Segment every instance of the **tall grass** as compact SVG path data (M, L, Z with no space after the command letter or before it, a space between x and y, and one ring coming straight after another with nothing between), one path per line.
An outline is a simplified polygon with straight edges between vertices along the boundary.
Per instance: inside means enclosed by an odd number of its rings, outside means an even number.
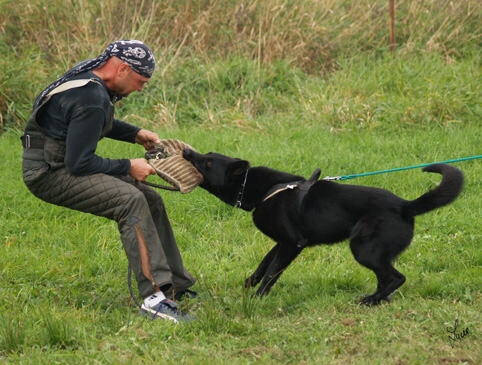
M2 127L18 127L24 124L34 98L44 85L82 59L97 56L109 42L121 38L135 38L144 40L155 50L162 76L177 71L179 62L182 66L190 60L207 66L237 57L254 60L252 72L261 76L274 63L282 61L309 74L322 75L335 69L339 59L367 52L386 53L388 45L388 0L367 1L329 0L300 2L287 0L264 1L254 0L245 2L231 1L130 1L56 0L47 2L22 0L18 1L6 0L0 4L0 80L0 106ZM477 0L447 1L443 0L415 1L396 1L397 52L411 56L423 52L439 54L449 60L461 58L481 45L482 4Z

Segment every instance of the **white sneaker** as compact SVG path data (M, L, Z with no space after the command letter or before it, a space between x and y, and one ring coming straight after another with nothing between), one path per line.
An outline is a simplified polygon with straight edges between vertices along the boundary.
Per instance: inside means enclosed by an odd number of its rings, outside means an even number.
M169 299L164 299L156 304L152 306L145 302L141 306L140 310L141 314L151 317L153 319L160 319L173 321L174 323L187 322L191 321L192 317L178 309L177 304L173 301Z

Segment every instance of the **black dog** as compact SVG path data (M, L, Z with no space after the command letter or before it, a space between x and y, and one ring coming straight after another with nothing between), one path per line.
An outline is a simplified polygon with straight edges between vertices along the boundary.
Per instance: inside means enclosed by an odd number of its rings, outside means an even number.
M256 226L277 243L262 261L255 272L245 282L245 287L253 287L262 282L256 294L260 296L267 294L285 269L305 247L320 244L333 244L349 238L351 250L357 262L375 272L378 282L376 293L362 299L361 303L368 305L379 304L404 283L406 278L392 266L392 261L409 246L413 236L414 217L454 202L462 190L464 178L460 170L449 165L435 164L425 167L422 171L442 173L442 180L439 186L412 201L405 200L388 191L372 187L339 184L331 181L318 180L320 169L307 181L302 177L264 167L250 167L249 162L215 153L202 154L186 149L182 155L195 166L204 177L204 181L200 186L226 203L248 211L254 210L253 219Z

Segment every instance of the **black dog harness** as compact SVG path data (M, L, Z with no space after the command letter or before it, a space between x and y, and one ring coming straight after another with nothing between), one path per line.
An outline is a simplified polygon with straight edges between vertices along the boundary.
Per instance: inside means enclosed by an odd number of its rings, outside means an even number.
M285 184L287 183L278 184L274 186L271 188L263 199L263 203L264 202L279 193L286 190L290 190L299 189L299 190L307 192L312 185L316 181L312 181L308 180L306 181L301 181Z
M271 189L269 189L265 196L262 200L263 203L270 198L283 191L288 190L300 189L300 191L306 193L315 182L318 181L321 171L318 167L312 174L308 180L298 181L287 183L282 183L274 185ZM234 207L241 208L244 191L247 180L248 174L249 169L245 173L244 181L241 186L241 190L238 194L237 201Z
M303 192L307 192L314 183L318 181L321 171L318 167L312 174L308 180L292 182L293 183L284 183L278 184L274 186L268 191L263 199L263 202L267 200L277 194L283 191L288 190L300 189Z

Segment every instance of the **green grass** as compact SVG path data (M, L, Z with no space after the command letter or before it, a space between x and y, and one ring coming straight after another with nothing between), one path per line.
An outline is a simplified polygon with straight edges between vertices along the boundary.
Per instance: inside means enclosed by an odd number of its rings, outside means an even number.
M163 82L153 107L162 121L186 124L202 122L210 118L237 119L240 110L256 117L272 108L287 108L285 101L299 83L286 81L301 72L323 78L340 68L340 60L368 54L384 58L389 46L388 0L319 0L315 1L269 0L253 0L243 3L235 0L211 1L184 0L144 1L127 0L122 2L107 0L100 3L95 0L52 0L48 2L37 0L2 0L0 7L0 127L18 127L24 124L33 100L46 84L83 59L98 56L109 43L120 38L141 39L152 47L158 61L158 77ZM448 64L469 58L481 61L473 53L480 52L482 35L482 3L478 0L443 1L439 0L412 1L404 0L395 2L396 50L395 55L411 58L427 55L438 56ZM360 79L373 80L385 76L378 85L400 91L404 81L394 83L387 68L387 76L372 73L371 66L368 62ZM432 109L444 108L443 98L448 94L433 90ZM344 100L332 100L342 112L339 118L347 117ZM425 77L423 70L412 68L412 76ZM228 103L233 108L219 110L217 103ZM185 91L197 92L185 101ZM283 90L283 94L273 94L273 89ZM360 110L363 114L354 117L364 117L369 110ZM208 109L209 115L200 114L200 110ZM214 106L211 93L218 97ZM448 72L444 77L453 78Z
M155 322L139 317L128 293L126 277L127 263L113 222L45 204L35 199L21 183L19 133L11 130L1 138L2 155L7 163L2 165L2 209L4 241L0 248L1 286L0 357L8 363L149 363L163 360L190 363L370 363L476 363L480 361L481 295L482 256L479 245L481 237L478 223L482 209L480 176L482 172L480 160L458 163L466 175L467 182L462 196L452 205L418 218L414 242L395 264L407 277L407 282L396 294L392 303L373 308L360 307L356 303L360 297L375 290L375 279L372 273L356 264L346 244L306 249L283 275L269 296L261 300L252 298L253 290L242 289L242 283L273 244L254 228L249 214L225 205L199 188L186 195L163 193L186 264L199 280L195 288L202 294L202 301L184 304L199 320L193 324L175 326L165 322ZM239 134L234 127L211 129L199 127L158 130L166 136L186 141L202 152L213 150L307 176L319 165L325 175L351 174L479 154L480 128L479 123L411 124L401 127L399 123L372 128L358 128L354 122L342 130L330 130L326 124L302 122L294 131L290 114L264 117L258 130L241 129ZM344 182L384 187L408 199L415 198L439 181L439 176L426 174L418 169L363 178ZM100 153L106 156L142 156L141 148L105 140L101 142ZM457 318L461 329L469 327L469 335L450 347L446 327L452 327Z
M144 364L165 361L198 364L298 363L305 364L481 364L480 346L482 322L482 260L480 224L482 160L456 163L465 172L466 184L461 197L451 205L418 218L412 246L396 261L396 266L408 279L389 303L373 308L359 307L357 300L375 290L375 276L355 262L346 243L307 249L289 267L266 298L258 299L241 286L273 244L253 226L249 213L229 207L199 188L188 194L162 192L187 267L199 280L194 288L203 299L182 304L199 319L188 326L140 318L127 288L127 262L114 222L43 203L30 194L22 182L20 134L34 98L45 84L82 58L96 56L107 43L122 36L143 39L155 48L160 67L143 93L131 95L116 108L119 118L159 132L161 138L179 138L202 152L215 151L308 177L316 167L322 168L322 176L338 176L480 155L482 82L480 1L464 0L441 7L439 1L397 2L397 52L387 53L387 1L249 2L242 8L238 2L127 2L63 1L46 2L5 1L0 3L0 125L1 176L0 197L2 232L0 248L0 362L10 364ZM414 199L437 184L441 177L416 169L349 180L342 184L364 184L388 189L407 199ZM142 157L141 147L102 140L98 152L105 157ZM447 330L459 319L459 333L469 327L468 335L450 347Z

